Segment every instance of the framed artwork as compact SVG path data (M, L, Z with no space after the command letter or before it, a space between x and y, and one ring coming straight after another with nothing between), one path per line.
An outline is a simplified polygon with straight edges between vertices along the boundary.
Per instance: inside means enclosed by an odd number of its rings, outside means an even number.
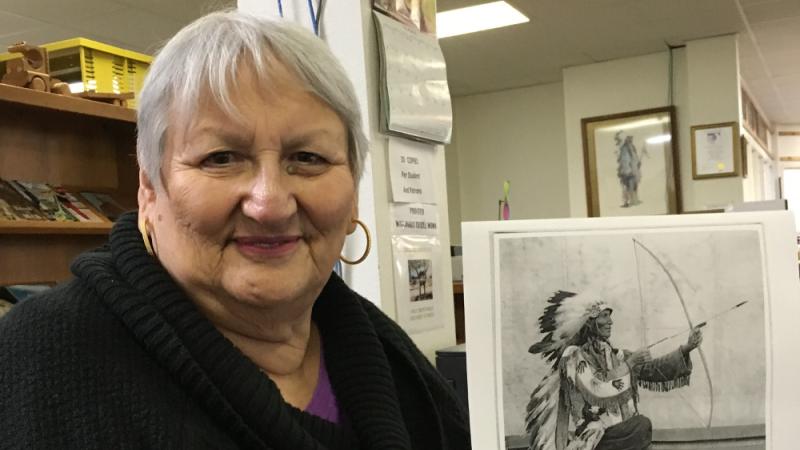
M800 295L792 215L787 211L746 213L479 222L463 224L463 250L469 404L473 447L483 449L591 449L617 440L628 442L631 449L644 442L721 446L734 441L752 448L779 449L796 447L796 418L800 412L800 396L795 387L800 361L795 354L800 337L795 317L800 317Z
M678 164L675 134L675 107L664 107L582 119L585 180L588 216L619 216L674 214L681 212Z
M692 167L693 179L700 179L738 176L740 172L740 142L737 122L691 126Z

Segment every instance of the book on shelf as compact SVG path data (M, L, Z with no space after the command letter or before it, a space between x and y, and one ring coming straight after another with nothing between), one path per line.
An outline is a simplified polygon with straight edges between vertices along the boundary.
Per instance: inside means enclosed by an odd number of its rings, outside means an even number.
M56 193L61 204L71 211L78 220L82 222L103 222L103 219L97 214L81 199L76 195L60 187L56 189Z
M44 213L39 210L38 206L31 201L28 197L20 193L16 187L11 183L5 180L0 179L0 212L0 217L5 220L20 220L43 221L48 220Z
M106 216L110 221L116 221L119 216L128 210L128 209L118 203L114 198L107 194L92 192L81 192L80 195L96 209Z
M100 208L96 210L89 206L90 202L78 195L62 187L54 187L46 183L15 180L0 180L0 221L12 221L23 220L73 223L74 222L101 223L105 221L103 216L106 212ZM116 204L110 196L102 194L107 203L112 202ZM113 213L115 218L118 214L111 208L107 208Z
M78 220L70 210L61 204L54 189L46 183L14 180L9 183L21 194L28 198L45 216L47 220L61 222L77 222Z

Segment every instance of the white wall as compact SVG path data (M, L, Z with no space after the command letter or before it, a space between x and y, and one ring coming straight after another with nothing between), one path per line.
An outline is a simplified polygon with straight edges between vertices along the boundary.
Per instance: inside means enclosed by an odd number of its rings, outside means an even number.
M591 117L668 106L668 53L654 54L587 65L565 68L563 72L564 94L564 107L571 217L581 217L587 215L581 119Z
M322 22L322 36L342 63L354 84L365 118L365 128L370 141L370 156L359 191L359 203L360 215L373 232L373 252L365 262L358 266L346 268L345 279L351 287L378 305L389 317L396 318L396 310L389 211L390 191L386 163L388 140L378 130L379 119L378 84L379 64L374 24L372 20L372 0L362 0L358 2L349 2L346 8L326 7ZM444 151L441 147L434 160L433 171L437 188L436 196L440 212L441 267L434 273L435 280L440 280L438 292L442 300L443 326L436 330L410 335L417 346L433 361L435 350L455 344L455 327L452 297L449 226L448 217ZM308 3L304 0L283 0L284 18L310 27ZM265 2L257 0L238 0L239 9L278 18L277 2ZM363 248L363 241L349 238L345 250L351 255L358 255Z
M779 135L777 137L777 150L780 157L800 157L800 134L796 135ZM800 125L793 126L783 126L778 128L778 132L800 133Z
M692 180L691 175L691 144L689 131L691 126L697 125L740 121L740 88L737 39L736 35L723 36L686 42L686 84L680 87L685 89L686 96L681 99L686 102L679 123L680 127L681 158L684 210L699 210L723 207L728 204L743 201L743 183L740 177Z
M691 174L690 126L695 125L739 121L739 86L736 36L730 35L688 42L685 48L673 51L673 99L676 110L676 129L678 140L681 193L684 211L689 211L716 208L742 200L742 183L739 177L698 180L693 180ZM584 176L581 118L668 106L669 102L669 52L665 52L567 68L563 70L564 82L565 119L571 216L585 216L587 212Z
M448 183L451 193L451 206L456 200L459 204L451 209L451 230L454 242L460 242L460 221L497 220L498 200L503 199L503 180L509 180L511 186L509 199L512 219L563 217L569 216L569 200L566 177L567 163L565 152L563 112L564 103L561 82L454 98L454 141L447 147L448 169Z

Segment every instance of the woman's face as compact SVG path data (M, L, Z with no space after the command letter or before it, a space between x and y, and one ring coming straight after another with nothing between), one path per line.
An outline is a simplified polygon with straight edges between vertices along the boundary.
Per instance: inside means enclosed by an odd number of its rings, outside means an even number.
M357 217L357 197L353 175L349 169L347 130L337 114L318 98L304 90L296 79L281 67L284 76L273 75L271 89L256 85L251 70L242 71L231 99L243 115L240 119L232 119L211 102L202 102L188 128L170 127L167 133L161 173L164 189L156 191L143 175L139 194L140 212L148 221L158 258L177 282L192 295L211 296L219 302L232 301L255 306L275 306L286 302L303 307L310 306L323 287L342 248L346 234L355 229L352 219Z
M611 316L612 311L609 309L605 309L598 315L595 321L598 333L601 337L605 339L609 339L611 335L611 330L613 323Z

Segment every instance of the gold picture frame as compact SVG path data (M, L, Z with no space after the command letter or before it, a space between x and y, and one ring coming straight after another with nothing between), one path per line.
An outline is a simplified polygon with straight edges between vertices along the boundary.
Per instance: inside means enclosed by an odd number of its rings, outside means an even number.
M741 172L741 146L738 122L726 122L692 126L690 130L691 136L692 173L693 179L704 179L740 176Z
M675 214L682 212L678 165L677 137L675 123L675 108L670 106L581 119L582 129L585 180L588 215L592 217L608 216Z

